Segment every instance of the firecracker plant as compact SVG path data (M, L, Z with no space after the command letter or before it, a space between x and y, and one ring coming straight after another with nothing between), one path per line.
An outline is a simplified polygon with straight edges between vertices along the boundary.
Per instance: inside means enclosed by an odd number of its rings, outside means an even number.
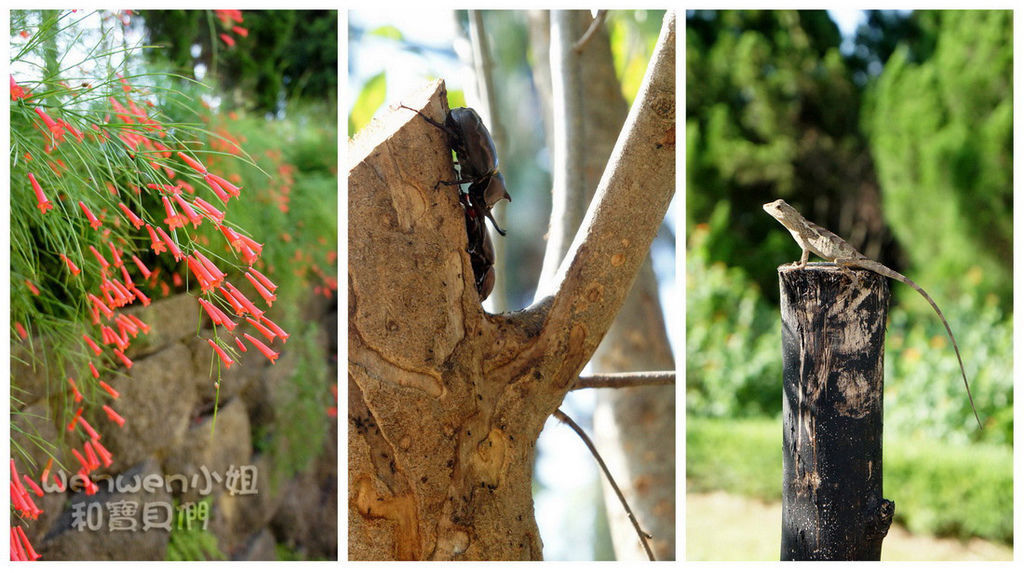
M211 383L218 387L221 373L254 352L274 363L290 335L270 317L278 288L261 255L267 239L231 221L232 207L252 199L239 173L222 171L221 166L245 164L258 174L263 171L223 126L215 129L209 104L195 102L195 121L177 122L161 110L184 97L166 78L151 76L134 67L131 48L113 43L105 33L91 49L82 49L81 21L94 15L72 12L12 13L10 100L11 341L32 369L46 367L45 391L52 415L64 430L59 444L33 439L22 441L47 451L49 462L43 467L31 467L37 452L26 452L12 439L10 487L12 505L11 560L38 559L19 521L35 519L42 513L37 502L49 488L99 489L89 476L114 460L88 417L100 413L121 427L126 421L117 410L118 388L107 382L115 371L131 374L130 346L151 328L129 308L149 305L152 299L183 291L195 296L214 333L205 339L210 351ZM229 49L233 35L246 36L240 11L215 11L225 30L219 37ZM19 423L19 380L11 379L12 436L30 425ZM101 18L113 28L126 25L131 13L104 13ZM288 194L275 193L267 207L288 210ZM287 189L288 167L279 161L279 172L268 174ZM337 288L329 270L321 269L325 296ZM55 470L67 459L73 466L59 468L71 475L64 484ZM74 33L71 45L59 42Z

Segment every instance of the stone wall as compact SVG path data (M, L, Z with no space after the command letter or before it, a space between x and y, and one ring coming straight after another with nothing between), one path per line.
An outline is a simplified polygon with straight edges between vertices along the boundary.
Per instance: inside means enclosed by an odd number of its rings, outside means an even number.
M34 547L45 560L165 560L172 534L164 528L170 515L173 529L184 529L191 519L191 529L199 532L202 507L208 507L207 527L224 559L275 560L278 546L287 548L286 554L299 559L337 559L337 420L330 417L324 444L316 458L296 473L283 469L280 434L302 430L303 419L293 419L280 408L295 385L295 374L302 358L291 341L277 349L282 353L275 366L254 350L222 375L218 400L210 348L203 338L213 335L203 323L195 297L186 294L164 299L134 311L151 326L151 332L131 345L132 370L103 377L121 394L111 405L127 420L122 428L109 421L97 407L88 418L115 459L112 465L93 473L109 472L110 481L97 480L102 491L90 497L81 491L49 492L37 503L44 512L37 521L24 521L12 515L12 525L22 523ZM40 436L49 443L63 444L62 432L48 412L59 405L60 378L43 365L30 366L24 347L12 349L12 386L17 386L11 422L27 431L12 431L13 442L31 453L38 469L44 466L50 456L31 444L30 435ZM305 306L302 317L317 327L317 340L329 362L323 380L302 380L325 391L337 379L336 308L320 299ZM78 469L69 449L57 454L66 467ZM39 470L29 471L19 462L19 471L39 477ZM255 485L244 481L255 476Z

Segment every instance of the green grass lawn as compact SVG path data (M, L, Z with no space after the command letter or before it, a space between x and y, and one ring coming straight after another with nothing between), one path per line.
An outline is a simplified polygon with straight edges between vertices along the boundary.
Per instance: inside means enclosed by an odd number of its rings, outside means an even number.
M883 464L884 496L896 502L895 522L907 528L911 533L955 537L965 540L976 537L1004 544L1013 544L1013 453L1010 447L979 444L967 445L951 445L887 435L884 443ZM702 419L690 416L687 420L686 465L688 492L722 491L771 502L781 501L781 460L782 434L780 421L767 419L739 420ZM761 524L762 528L779 528L781 523Z

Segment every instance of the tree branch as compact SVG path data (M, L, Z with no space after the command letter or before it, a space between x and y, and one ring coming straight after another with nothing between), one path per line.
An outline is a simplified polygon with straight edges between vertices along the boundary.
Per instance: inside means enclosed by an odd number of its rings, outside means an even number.
M553 124L552 173L552 205L547 242L537 291L545 290L545 285L551 282L583 219L586 191L583 175L582 157L584 149L582 90L579 52L573 51L573 42L577 35L577 15L576 11L561 10L552 12L550 19L550 67L552 91Z
M602 458L593 443L581 427L576 424L570 417L560 410L556 410L554 414L555 418L569 426L581 439L590 451L616 493L622 505L634 527L641 542L650 560L655 562L655 557L648 542L650 535L643 531L629 505Z
M539 290L538 298L554 295L544 330L546 352L573 352L579 364L573 366L578 372L601 340L624 301L664 216L675 189L675 18L670 12L666 19L644 80L583 223L556 275L557 292Z
M607 10L598 10L596 15L587 29L577 42L573 46L573 50L578 53L582 52L585 46L603 23L607 15Z
M617 389L647 386L670 386L676 384L676 371L659 371L657 372L635 372L591 375L578 377L572 389L573 390L592 388L610 388Z

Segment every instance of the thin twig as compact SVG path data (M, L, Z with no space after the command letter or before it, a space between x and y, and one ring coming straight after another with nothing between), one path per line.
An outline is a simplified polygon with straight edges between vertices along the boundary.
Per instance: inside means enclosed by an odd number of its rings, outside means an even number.
M591 388L628 388L644 386L666 386L675 384L676 376L676 371L652 371L648 372L635 372L579 376L571 390Z
M642 530L629 505L602 458L591 440L580 426L573 421L570 417L559 409L554 412L554 417L569 426L583 441L595 458L616 494L634 527L648 556L651 561L657 561L647 541L651 536Z
M604 21L607 14L607 10L598 10L596 16L580 39L573 45L573 50L577 53L581 53L586 44Z

